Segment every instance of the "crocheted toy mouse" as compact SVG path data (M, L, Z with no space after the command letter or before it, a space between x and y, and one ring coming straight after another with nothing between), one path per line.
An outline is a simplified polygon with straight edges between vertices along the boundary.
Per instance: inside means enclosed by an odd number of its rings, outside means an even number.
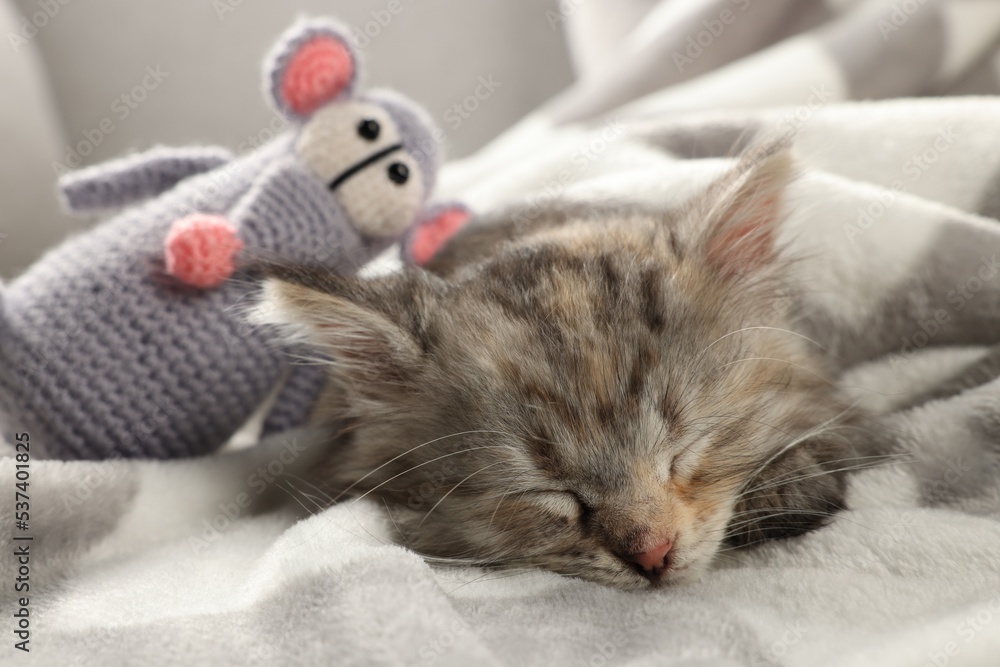
M280 390L263 426L266 434L303 424L323 382L319 367L293 363L294 350L280 349L270 337L247 324L243 313L257 291L251 259L257 256L351 272L400 239L414 259L426 259L468 215L460 206L426 207L440 161L436 132L423 111L391 91L357 93L359 59L344 29L333 23L313 20L295 25L276 46L265 67L268 95L291 124L286 132L240 159L214 148L161 148L67 175L60 186L70 211L86 212L131 207L95 228L60 245L0 293L0 419L9 442L15 433L28 432L40 455L53 458L168 457L205 454L221 446L280 385Z

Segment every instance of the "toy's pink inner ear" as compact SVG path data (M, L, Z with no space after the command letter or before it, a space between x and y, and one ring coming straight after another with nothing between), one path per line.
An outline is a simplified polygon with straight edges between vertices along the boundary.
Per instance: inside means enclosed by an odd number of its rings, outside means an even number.
M470 216L468 211L463 208L457 208L446 210L420 225L415 231L410 243L410 254L415 264L422 265L429 261L451 237L458 230L467 222Z
M309 115L322 105L337 96L352 80L355 65L351 53L345 45L336 39L320 36L312 39L302 45L290 59L285 68L281 84L281 95L287 107L296 114L302 116Z

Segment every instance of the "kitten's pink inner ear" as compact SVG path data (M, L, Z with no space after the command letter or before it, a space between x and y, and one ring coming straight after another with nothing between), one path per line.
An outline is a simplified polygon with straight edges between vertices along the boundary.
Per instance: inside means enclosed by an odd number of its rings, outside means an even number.
M440 249L468 220L470 216L469 212L463 208L454 208L445 210L422 224L415 230L414 235L410 242L410 256L416 264L422 265L429 261Z
M318 108L338 95L351 81L354 75L355 63L349 50L341 41L328 37L321 36L313 38L302 45L290 59L283 72L281 84L281 95L288 108L297 115L304 116L310 115Z
M772 146L769 151L762 154L751 154L743 158L730 177L722 181L719 189L708 193L709 200L716 199L707 215L708 234L702 245L706 261L723 275L730 276L749 273L775 260L775 244L778 226L781 220L784 195L793 173L793 161L789 151Z
M709 241L707 249L707 257L710 263L728 274L741 273L772 260L774 241L774 229L776 225L780 207L780 197L777 193L764 196L756 197L749 203L737 204L734 209L727 212L728 217Z

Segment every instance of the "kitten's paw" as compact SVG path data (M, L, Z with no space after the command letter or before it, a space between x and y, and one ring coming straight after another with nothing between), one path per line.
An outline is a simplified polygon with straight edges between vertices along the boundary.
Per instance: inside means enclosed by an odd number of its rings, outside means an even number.
M192 214L179 219L173 223L165 241L164 249L167 272L188 285L205 289L218 286L231 276L235 269L234 259L244 245L237 237L235 226L222 216L205 214Z
M792 537L817 529L828 523L835 514L846 507L846 471L858 466L843 443L835 439L818 437L803 442L772 461L743 492L735 509L735 516L740 517L729 528L726 541L737 546L746 546L767 540Z

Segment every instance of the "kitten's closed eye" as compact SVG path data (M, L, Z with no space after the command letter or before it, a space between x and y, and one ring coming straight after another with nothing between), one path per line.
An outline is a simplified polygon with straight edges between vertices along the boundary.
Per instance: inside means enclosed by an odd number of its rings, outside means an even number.
M666 215L636 210L558 212L533 218L527 227L511 217L493 227L473 225L457 235L439 258L447 277L416 269L368 281L290 270L273 270L280 280L269 284L271 311L330 355L330 388L317 411L317 422L331 432L329 455L314 480L336 494L368 495L385 505L402 542L422 553L460 563L500 566L532 566L626 588L684 582L704 572L725 540L740 544L814 529L842 504L839 427L847 415L823 377L823 358L794 330L784 293L784 260L773 240L791 164L787 155L774 149L748 159L688 207Z
M585 524L591 510L576 493L569 491L543 491L532 494L532 498L541 507L557 516L565 518L581 525Z

